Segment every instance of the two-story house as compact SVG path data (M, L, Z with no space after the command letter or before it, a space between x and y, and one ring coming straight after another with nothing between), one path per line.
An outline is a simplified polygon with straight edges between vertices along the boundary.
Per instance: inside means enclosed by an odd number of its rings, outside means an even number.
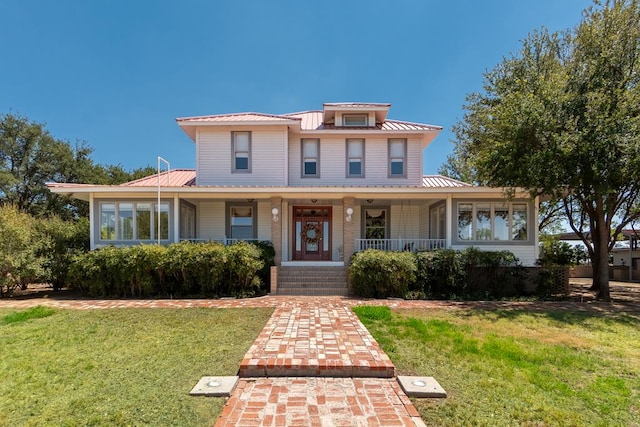
M342 267L354 252L369 248L388 250L426 250L472 246L489 250L510 250L526 265L533 265L538 254L537 204L523 193L506 200L502 189L479 187L441 176L423 176L423 151L442 129L438 126L394 120L387 118L391 103L325 103L322 110L283 114L244 113L178 118L177 123L195 144L196 170L176 169L116 186L66 184L49 184L51 191L90 201L91 247L159 242L164 244L184 240L232 242L238 240L270 240L275 247L277 266L309 265L329 267Z

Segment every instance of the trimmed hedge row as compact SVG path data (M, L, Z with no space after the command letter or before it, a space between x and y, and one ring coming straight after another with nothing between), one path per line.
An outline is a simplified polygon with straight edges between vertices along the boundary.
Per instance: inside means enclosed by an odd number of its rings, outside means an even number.
M228 296L241 297L255 296L263 291L261 277L268 268L268 263L273 264L273 248L269 242L250 243L242 242L227 246L217 243L198 243L182 242L166 246L152 245L140 245L128 247L118 247L110 246L86 253L75 257L69 272L70 285L88 296L113 297L183 296L222 297Z
M468 248L462 251L446 249L429 252L388 252L376 250L368 250L354 254L351 261L349 272L354 293L359 296L380 298L401 297L412 299L492 299L516 296L528 296L537 291L544 294L548 286L528 286L526 271L514 254L508 251L481 251L476 248Z

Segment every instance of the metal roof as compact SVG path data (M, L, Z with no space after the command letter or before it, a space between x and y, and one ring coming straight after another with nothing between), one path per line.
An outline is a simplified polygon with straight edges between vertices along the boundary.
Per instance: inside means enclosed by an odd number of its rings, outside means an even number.
M472 187L472 184L467 183L451 178L441 175L427 175L423 177L423 186L429 188L439 188L462 187Z
M228 122L254 122L258 121L273 122L287 122L293 120L298 120L298 119L286 116L270 114L250 112L243 113L235 113L215 115L201 116L177 118L176 121L183 124L193 122L203 123Z
M165 171L160 173L160 187L166 187L195 186L196 171L193 169L174 169L176 170ZM158 173L150 176L144 177L136 180L121 184L122 187L150 187L158 185Z
M323 106L327 107L327 106L331 107L344 108L383 108L392 106L390 103L371 103L349 102L341 102L339 103L323 103Z
M441 126L394 120L386 120L380 124L378 124L374 127L341 127L330 124L323 124L323 111L307 111L288 114L285 116L301 120L301 131L322 130L339 130L343 129L356 130L361 130L396 131L400 132L407 131L437 131L442 130Z

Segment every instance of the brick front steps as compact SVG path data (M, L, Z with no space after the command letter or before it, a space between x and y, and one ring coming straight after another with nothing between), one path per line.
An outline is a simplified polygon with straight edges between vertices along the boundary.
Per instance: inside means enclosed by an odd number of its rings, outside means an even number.
M240 377L363 377L392 378L395 374L395 367L366 329L348 307L295 307L293 308L278 308L274 313L250 349L241 363L239 373Z
M338 267L330 266L280 266L278 269L278 276L277 295L284 295L328 296L344 296L348 295L347 273L348 268L343 266Z

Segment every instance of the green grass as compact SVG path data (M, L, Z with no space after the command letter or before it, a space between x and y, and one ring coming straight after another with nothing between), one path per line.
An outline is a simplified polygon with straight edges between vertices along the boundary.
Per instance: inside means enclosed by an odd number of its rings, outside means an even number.
M203 375L235 375L243 356L270 316L272 309L143 309L57 310L39 308L21 311L1 309L0 317L0 426L84 426L141 425L168 426L213 425L224 404L224 398L189 397L188 392Z
M415 399L414 403L427 425L452 426L468 425L473 426L549 425L556 426L640 426L640 317L620 313L593 313L457 310L392 310L378 307L359 307L354 310L394 363L399 374L434 376L448 393L448 398L443 400Z
M4 324L17 323L24 322L33 319L41 318L50 316L54 314L55 310L51 308L40 306L35 306L37 307L30 308L26 310L14 312L6 315L3 317L0 323Z

